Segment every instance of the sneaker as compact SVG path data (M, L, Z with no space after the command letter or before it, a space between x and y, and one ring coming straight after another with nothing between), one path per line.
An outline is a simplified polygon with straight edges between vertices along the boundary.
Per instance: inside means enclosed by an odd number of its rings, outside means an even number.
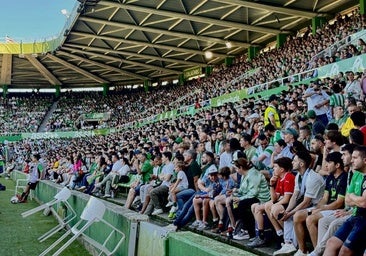
M173 206L174 204L174 202L170 201L166 204L165 208L166 206L167 208Z
M197 220L193 222L189 227L189 228L194 229L198 228L199 226L202 222L203 221Z
M115 195L115 193L112 189L111 194L111 198L114 199Z
M256 237L256 238L246 246L251 247L259 247L265 245L265 240L260 238L261 237Z
M178 227L173 224L169 224L169 225L165 227L167 229L172 232L176 232Z
M297 251L297 250L293 244L285 244L287 243L283 244L281 249L274 252L273 255L274 256L285 255L293 253Z
M176 206L172 206L169 212L170 213L175 213L178 209L178 207Z
M208 229L208 223L206 222L201 222L201 223L197 228L197 230L202 231Z
M234 231L233 227L231 227L229 226L227 230L222 232L221 231L221 235L226 236L230 238L233 238L233 231Z
M211 232L216 233L217 233L217 234L222 232L223 230L223 223L219 223L217 227L213 229L211 229Z
M102 197L105 198L111 198L111 195L110 194L106 194Z
M81 192L83 192L88 188L86 186L82 186L77 189L77 190Z
M150 214L154 216L159 215L163 213L163 210L161 209L156 209L151 213L153 214Z
M311 252L307 255L310 256L318 256L318 255L315 251L315 250Z
M168 218L171 219L175 219L176 217L176 213L174 212L169 212Z
M103 195L99 192L94 193L92 194L97 197L101 197Z
M298 249L296 253L295 252L294 256L307 256L307 253L302 253L304 252L300 249Z
M248 239L250 238L248 232L242 229L238 231L237 234L236 233L233 237L234 240L243 240Z

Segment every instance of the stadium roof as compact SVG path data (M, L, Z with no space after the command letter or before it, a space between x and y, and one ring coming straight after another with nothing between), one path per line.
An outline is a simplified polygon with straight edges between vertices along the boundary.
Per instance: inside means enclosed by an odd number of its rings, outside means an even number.
M80 4L75 13L69 27L64 33L59 47L51 52L39 54L2 54L0 84L9 84L9 88L16 87L31 87L52 88L55 84L65 88L106 84L120 85L141 83L146 80L155 81L162 78L177 78L185 69L222 63L226 57L232 57L247 51L248 46L264 46L269 42L274 40L279 33L290 34L307 25L315 17L329 17L343 9L358 4L357 0L257 0L252 1L238 0L79 0ZM204 56L207 51L212 52L213 56L209 59Z

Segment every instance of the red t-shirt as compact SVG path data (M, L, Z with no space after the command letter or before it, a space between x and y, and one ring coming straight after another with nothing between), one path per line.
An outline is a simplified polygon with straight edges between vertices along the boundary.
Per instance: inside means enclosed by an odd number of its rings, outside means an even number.
M364 138L363 146L364 144L366 147L366 125L365 125L363 126L359 129L363 134Z
M287 172L284 177L277 182L275 190L276 193L280 194L280 196L284 196L286 194L293 194L295 185L295 177L291 172Z

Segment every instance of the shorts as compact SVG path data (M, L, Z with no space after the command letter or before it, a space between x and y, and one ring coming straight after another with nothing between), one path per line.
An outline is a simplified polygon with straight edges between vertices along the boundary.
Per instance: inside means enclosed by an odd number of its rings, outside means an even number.
M349 218L348 218L345 223L341 226L335 234L335 236L344 242L344 246L355 252L356 255L363 253L366 247L365 241L364 241L366 234L366 218L361 216L353 216Z
M37 186L38 182L32 183L33 182L28 182L28 184L31 190L35 190L36 186Z
M140 184L134 188L136 195L140 195L140 189L142 185Z

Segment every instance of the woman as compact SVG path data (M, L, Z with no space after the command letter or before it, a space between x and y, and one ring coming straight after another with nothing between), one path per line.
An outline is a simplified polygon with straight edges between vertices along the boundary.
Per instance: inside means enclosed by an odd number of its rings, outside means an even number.
M254 168L251 162L244 158L240 158L234 162L235 167L238 173L242 175L240 186L238 189L234 189L233 193L226 201L226 206L230 222L228 229L225 233L230 237L232 237L237 221L241 219L246 220L243 223L251 238L255 237L255 222L254 217L251 212L251 205L255 203L264 203L270 201L270 194L267 181L263 175L258 170ZM233 238L241 240L240 233Z

